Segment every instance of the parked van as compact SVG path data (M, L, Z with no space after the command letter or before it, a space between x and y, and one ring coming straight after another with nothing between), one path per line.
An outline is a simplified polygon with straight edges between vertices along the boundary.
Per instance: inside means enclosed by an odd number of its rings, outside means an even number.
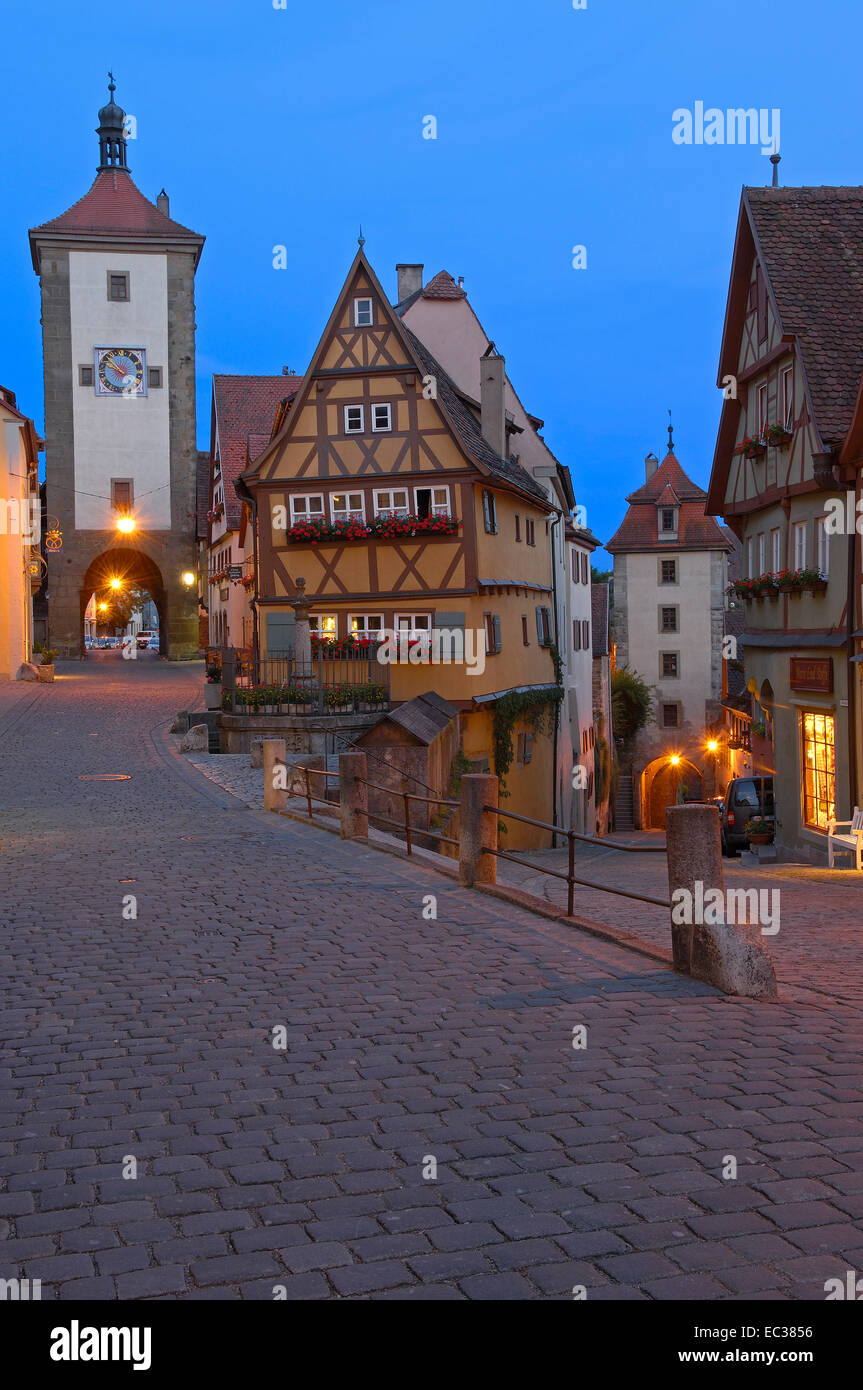
M722 849L723 854L730 856L747 847L748 843L745 827L750 820L759 817L775 823L774 780L772 776L751 776L733 779L729 782L720 814ZM764 788L763 805L761 798L762 783Z

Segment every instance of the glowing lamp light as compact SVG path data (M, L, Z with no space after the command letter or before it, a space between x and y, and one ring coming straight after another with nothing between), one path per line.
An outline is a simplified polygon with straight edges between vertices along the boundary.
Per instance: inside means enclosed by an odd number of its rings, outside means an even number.
M187 569L181 576L182 581L185 586L190 587L194 585L196 580L195 574Z
M671 765L675 767L679 765L680 761L680 756L675 754L671 756L670 761Z
M99 611L107 611L109 605L105 602L99 602L98 607Z
M135 520L130 516L121 516L116 523L117 530L125 534L131 534L135 529Z
M122 589L122 581L118 578L115 577L110 580L110 585L111 589L116 591Z
M717 752L719 745L717 740L712 739L707 742L707 750L712 753Z

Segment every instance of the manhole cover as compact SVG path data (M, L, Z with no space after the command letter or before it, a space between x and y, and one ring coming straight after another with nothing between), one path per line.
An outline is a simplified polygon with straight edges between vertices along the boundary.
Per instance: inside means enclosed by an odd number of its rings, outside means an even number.
M85 774L79 776L79 780L102 781L113 782L127 780L131 780L131 775L127 774Z

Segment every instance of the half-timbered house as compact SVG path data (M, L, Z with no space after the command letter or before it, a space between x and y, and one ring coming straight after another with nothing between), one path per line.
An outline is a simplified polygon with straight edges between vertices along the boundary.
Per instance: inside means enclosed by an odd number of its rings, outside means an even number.
M854 729L859 723L859 677L855 676L855 532L836 518L854 514L861 452L850 435L863 364L863 188L745 188L741 200L717 380L724 398L706 510L725 519L743 544L743 578L737 586L746 610L743 644L746 679L755 699L751 726L767 743L767 761L776 775L777 843L804 857L823 862L830 817L847 818L859 797L860 769Z
M256 644L261 655L280 653L293 646L294 617L290 601L303 577L318 633L350 641L396 635L390 678L391 699L399 704L432 688L461 712L463 751L474 767L505 772L510 808L549 821L553 814L554 718L559 700L551 614L550 521L554 510L542 487L509 454L506 437L502 358L491 352L483 360L481 402L472 409L427 347L400 322L360 247L299 391L279 418L271 441L237 485L257 517ZM511 823L508 844L548 843L547 834ZM415 660L431 645L433 665ZM524 542L513 543L517 527Z

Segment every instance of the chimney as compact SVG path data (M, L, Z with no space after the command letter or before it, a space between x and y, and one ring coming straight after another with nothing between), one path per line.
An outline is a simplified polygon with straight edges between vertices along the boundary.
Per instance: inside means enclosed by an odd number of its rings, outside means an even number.
M506 458L507 454L505 419L505 359L502 355L484 356L480 359L481 385L481 428L483 436L499 457Z
M166 216L170 216L169 198L163 187L156 200L158 210Z
M412 295L422 289L423 264L410 264L400 263L396 265L397 277L397 303L401 304Z
M649 480L658 467L659 463L657 456L650 452L645 458L645 482Z

